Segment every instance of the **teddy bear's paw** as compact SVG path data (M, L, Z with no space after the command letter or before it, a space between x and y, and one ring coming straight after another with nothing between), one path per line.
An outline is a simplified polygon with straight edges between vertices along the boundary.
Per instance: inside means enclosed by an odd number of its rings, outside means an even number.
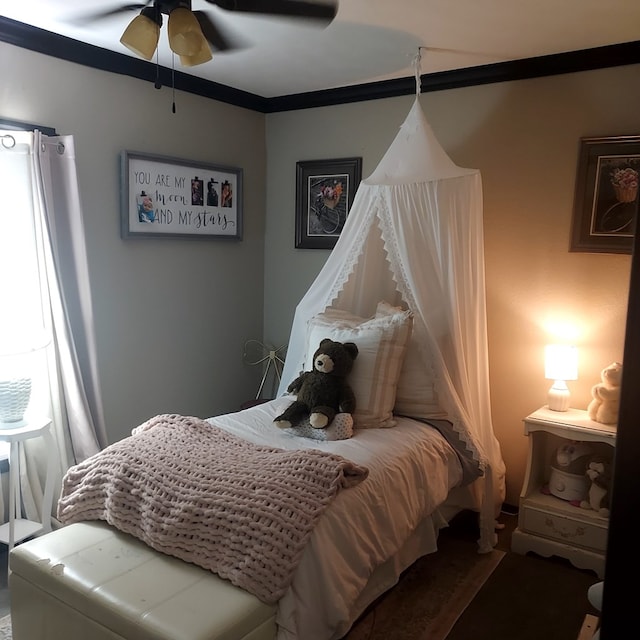
M291 422L287 420L279 419L275 419L274 422L275 426L281 429L285 429L291 427Z
M313 428L320 429L325 428L329 421L327 416L321 413L314 413L310 415L309 420L310 424Z
M579 506L582 508L587 509L591 509L591 505L588 501L584 500L582 501L581 501Z

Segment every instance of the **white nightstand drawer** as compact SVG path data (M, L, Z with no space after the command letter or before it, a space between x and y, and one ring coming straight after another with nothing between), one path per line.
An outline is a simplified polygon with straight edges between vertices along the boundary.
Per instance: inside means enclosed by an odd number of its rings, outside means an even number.
M579 546L588 549L602 552L606 550L608 520L602 518L602 524L574 518L565 517L561 515L526 506L521 512L521 527L523 531L560 541L566 544Z

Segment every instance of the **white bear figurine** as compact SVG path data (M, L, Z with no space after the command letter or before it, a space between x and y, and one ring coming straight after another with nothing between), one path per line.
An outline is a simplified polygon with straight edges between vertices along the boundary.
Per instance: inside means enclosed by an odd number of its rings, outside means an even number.
M611 483L611 460L600 456L594 456L589 463L586 471L586 475L591 482L588 494L587 499L581 501L580 507L594 510L601 517L608 518L610 511L609 495Z
M614 362L602 370L601 375L602 382L593 386L591 391L593 399L589 404L587 410L590 419L603 424L616 424L618 420L620 392L620 387L622 376L622 363Z

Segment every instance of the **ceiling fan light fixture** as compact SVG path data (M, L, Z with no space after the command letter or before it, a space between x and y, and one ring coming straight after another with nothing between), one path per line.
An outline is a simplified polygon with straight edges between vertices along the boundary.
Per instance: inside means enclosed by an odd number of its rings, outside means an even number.
M169 44L172 50L180 56L185 56L189 57L198 55L206 42L197 19L190 9L180 6L171 11L169 15L168 26L168 34Z
M143 58L147 60L151 60L157 47L162 21L162 16L151 7L147 7L142 10L140 14L134 18L125 30L120 39L121 43L130 50Z
M210 48L205 39L203 38L200 50L194 56L179 56L181 65L185 67L191 67L208 62L213 58Z

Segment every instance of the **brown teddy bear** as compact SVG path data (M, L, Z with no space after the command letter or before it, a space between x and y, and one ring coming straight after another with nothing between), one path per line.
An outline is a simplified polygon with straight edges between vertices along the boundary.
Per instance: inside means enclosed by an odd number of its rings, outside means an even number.
M603 424L616 424L618 420L620 391L620 387L622 376L622 364L618 362L614 362L602 370L601 375L602 382L593 386L591 391L593 399L589 404L587 410L590 419Z
M313 357L313 370L304 372L289 385L287 391L298 395L296 400L280 415L273 420L279 428L295 427L308 418L311 426L316 429L323 429L331 423L337 413L353 413L356 406L355 394L346 379L358 354L358 346L352 342L340 343L325 337L321 342Z

